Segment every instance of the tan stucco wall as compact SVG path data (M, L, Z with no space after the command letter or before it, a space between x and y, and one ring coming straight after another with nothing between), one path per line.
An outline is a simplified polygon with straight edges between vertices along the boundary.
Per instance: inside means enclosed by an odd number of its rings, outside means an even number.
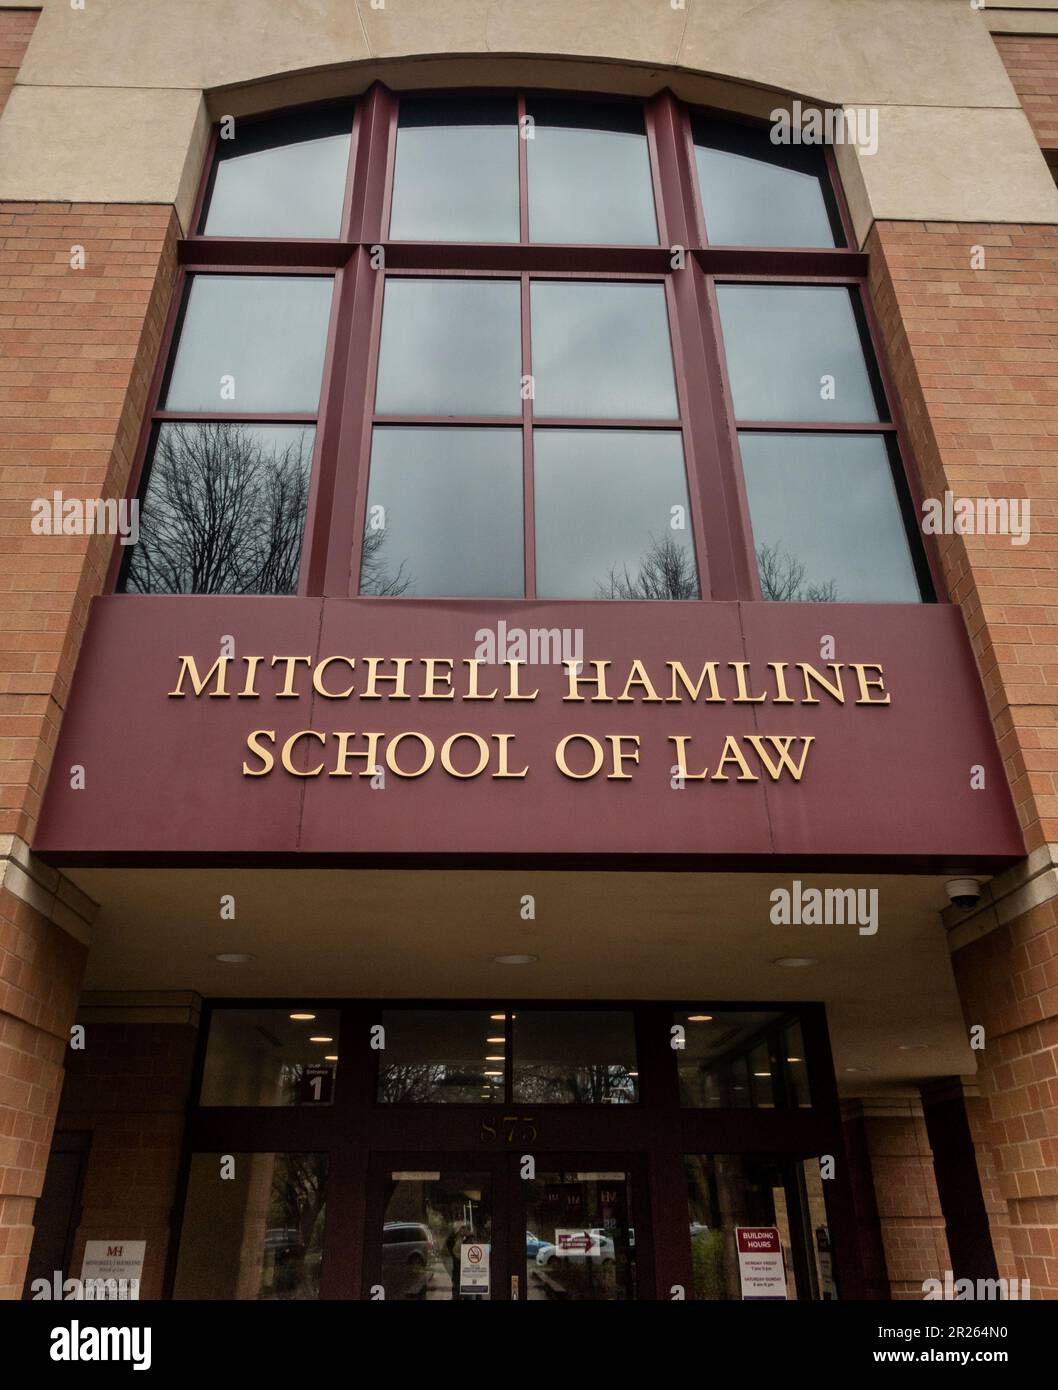
M205 114L243 114L295 100L360 91L379 77L396 87L515 83L651 93L667 85L687 99L767 114L785 93L813 102L878 106L879 150L871 156L849 149L840 151L860 234L865 237L872 217L1001 222L1058 221L1058 196L989 34L992 13L972 9L967 0L684 0L560 0L84 0L84 9L71 9L70 0L43 0L43 10L0 128L0 199L175 202L185 225L202 156Z

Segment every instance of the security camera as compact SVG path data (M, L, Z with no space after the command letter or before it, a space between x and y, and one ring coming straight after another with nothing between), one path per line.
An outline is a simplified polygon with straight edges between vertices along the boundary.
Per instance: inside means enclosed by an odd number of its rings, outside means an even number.
M981 886L977 880L970 878L961 878L947 881L945 886L948 897L952 904L962 909L968 909L973 907L979 902L981 895Z

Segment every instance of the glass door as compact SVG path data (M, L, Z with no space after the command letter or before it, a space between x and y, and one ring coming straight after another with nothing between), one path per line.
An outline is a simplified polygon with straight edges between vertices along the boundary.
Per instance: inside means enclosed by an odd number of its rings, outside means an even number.
M507 1289L505 1204L502 1192L507 1175L504 1167L481 1157L415 1156L372 1163L367 1216L366 1266L368 1298L402 1301L488 1301L505 1297Z
M535 1177L515 1183L512 1194L525 1228L524 1278L519 1280L516 1296L525 1301L627 1301L639 1297L643 1226L639 1225L639 1248L634 1204L644 1197L642 1177L635 1181L628 1162L600 1163L597 1157L584 1156L559 1162L545 1155L538 1160Z

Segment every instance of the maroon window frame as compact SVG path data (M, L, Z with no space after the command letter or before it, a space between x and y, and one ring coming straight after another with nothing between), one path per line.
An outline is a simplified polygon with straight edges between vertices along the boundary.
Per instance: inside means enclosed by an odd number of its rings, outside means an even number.
M880 433L886 440L923 601L946 597L937 553L915 524L921 497L867 289L868 256L857 250L832 151L825 149L826 166L846 245L819 249L709 245L698 189L691 111L667 90L642 103L658 227L658 245L555 245L528 241L527 151L519 138L520 240L507 243L391 241L388 234L400 97L378 82L355 103L340 234L337 238L205 237L199 233L211 184L218 134L214 128L189 235L178 242L178 275L151 388L152 411L143 423L128 494L138 495L153 434L163 420L204 418L158 408L191 277L197 273L335 276L318 413L214 414L208 418L261 423L317 423L298 589L299 596L358 596L372 434L375 423L442 424L442 417L376 415L375 401L384 281L387 276L502 278L521 281L522 375L531 373L529 279L660 281L665 287L679 416L671 421L533 417L532 400L523 401L521 416L482 419L443 417L443 423L522 428L525 572L524 602L535 598L535 531L533 501L532 437L534 427L673 429L682 435L700 599L679 602L762 599L738 447L738 430ZM886 419L862 425L828 422L735 421L723 350L716 284L730 282L848 286L863 330L868 370L876 371ZM107 588L117 587L122 556L115 547ZM601 103L626 99L564 92L560 96ZM519 122L526 112L526 93L517 93ZM683 268L673 268L675 248L683 250ZM561 602L611 602L572 598Z

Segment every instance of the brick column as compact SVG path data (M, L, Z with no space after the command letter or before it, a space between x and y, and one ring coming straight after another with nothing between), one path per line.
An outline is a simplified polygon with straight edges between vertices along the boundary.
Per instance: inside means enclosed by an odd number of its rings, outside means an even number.
M127 995L92 992L84 995L76 1019L85 1026L85 1049L69 1053L57 1128L91 1134L81 1213L69 1274L78 1276L87 1239L147 1241L140 1297L154 1300L162 1295L183 1136L197 1038L199 999L191 993Z
M941 1278L951 1266L942 1212L934 1174L933 1160L920 1103L910 1099L863 1099L843 1104L849 1160L853 1170L853 1190L869 1298L922 1299L924 1280Z
M62 876L34 861L31 851L34 829L91 597L100 592L114 541L108 536L33 534L31 501L55 493L82 500L124 496L173 281L177 222L170 207L0 203L0 633L0 1297L20 1297L34 1205L41 1189L61 1082L61 1071L86 957L91 906Z
M987 887L980 909L947 912L954 969L968 1027L984 1027L978 1079L987 1110L970 1131L995 1154L994 1186L1007 1202L1007 1223L991 1218L994 1233L1009 1224L1013 1267L1002 1234L993 1240L1002 1276L1031 1280L1033 1297L1058 1297L1058 631L1058 530L1058 408L1054 386L1058 362L1058 226L921 224L876 223L870 236L872 290L898 395L911 437L924 495L1028 499L1031 507L1031 543L1015 547L1004 534L941 536L940 553L952 597L962 605L1028 849L1028 860Z

